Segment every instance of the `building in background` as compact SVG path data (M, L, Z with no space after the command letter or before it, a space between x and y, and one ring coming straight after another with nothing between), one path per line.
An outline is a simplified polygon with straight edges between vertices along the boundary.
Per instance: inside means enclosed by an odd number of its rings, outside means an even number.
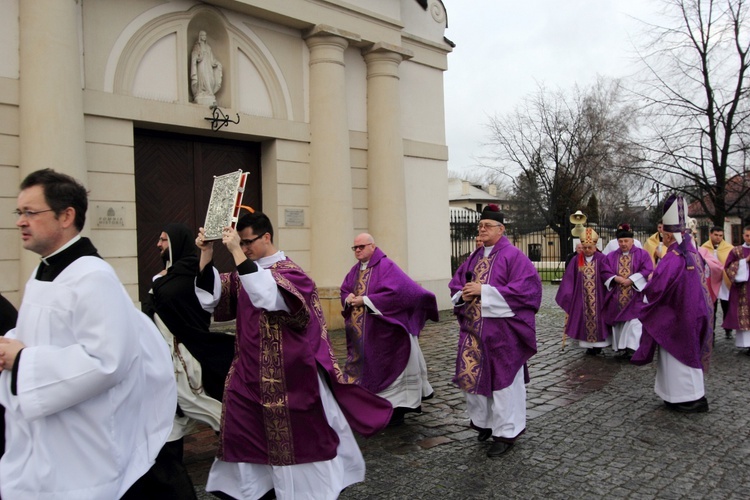
M485 191L481 186L470 183L469 181L457 178L452 178L448 180L448 187L449 205L451 209L460 208L471 210L481 213L482 209L489 204L496 204L503 210L509 210L509 202L501 199L498 194L496 185L490 184Z
M338 287L351 262L351 242L356 234L369 231L410 276L438 296L441 308L447 308L450 257L447 172L443 79L452 43L444 38L447 16L441 0L286 0L277 3L265 0L155 1L0 0L0 201L4 208L0 213L0 292L16 304L37 258L21 249L12 212L20 180L36 169L49 167L81 179L91 192L86 232L125 284L135 302L147 292L150 278L160 267L153 237L166 222L182 222L196 228L203 223L213 176L240 169L251 174L243 202L268 214L277 230L276 243L315 278L328 319L336 326L340 323Z
M742 228L750 224L750 173L732 176L726 183L726 203L730 208L724 220L723 228L725 240L734 246L743 245ZM714 226L713 221L707 215L700 201L696 200L689 205L688 210L690 216L698 220L700 235L700 244L708 240L710 228ZM705 197L704 202L713 211L713 206L710 199Z

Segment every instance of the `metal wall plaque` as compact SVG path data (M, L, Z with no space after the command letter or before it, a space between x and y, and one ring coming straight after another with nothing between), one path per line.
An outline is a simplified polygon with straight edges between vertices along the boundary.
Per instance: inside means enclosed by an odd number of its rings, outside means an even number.
M95 218L92 225L98 228L125 228L125 223L126 213L125 206L119 205L100 205L98 203L95 207Z
M298 209L286 208L284 212L284 216L285 226L300 227L304 226L304 209Z

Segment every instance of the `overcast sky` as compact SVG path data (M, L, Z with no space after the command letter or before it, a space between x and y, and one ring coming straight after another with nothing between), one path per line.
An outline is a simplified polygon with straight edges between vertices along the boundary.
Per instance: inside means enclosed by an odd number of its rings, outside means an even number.
M512 111L525 96L536 91L538 82L551 89L560 88L568 91L575 83L585 86L594 82L597 75L621 77L633 71L633 40L644 27L634 18L654 21L659 2L654 0L443 0L448 16L448 26L445 36L457 45L448 57L449 68L445 75L446 132L450 158L448 164L450 171L462 172L476 164L475 158L483 156L482 145L488 138L488 116Z

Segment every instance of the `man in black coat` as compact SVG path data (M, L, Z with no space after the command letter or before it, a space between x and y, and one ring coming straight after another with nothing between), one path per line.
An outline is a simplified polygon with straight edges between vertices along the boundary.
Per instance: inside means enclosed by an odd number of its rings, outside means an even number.
M4 297L0 294L0 335L4 335L11 329L15 327L18 314L14 306ZM4 454L5 438L4 415L5 411L4 407L0 406L0 456Z
M192 233L184 224L168 224L160 235L157 245L161 253L165 268L155 276L148 298L143 304L143 311L151 317L169 345L174 364L178 395L178 406L173 429L168 442L162 449L152 470L152 482L147 485L150 498L196 499L192 483L183 464L183 437L191 432L195 421L206 423L218 432L220 427L222 399L225 379L234 355L234 336L210 331L211 315L209 301L212 294L195 287L199 261ZM205 293L208 298L205 306L198 297Z
M198 297L203 291L196 288L195 280L198 273L198 257L193 235L185 224L167 224L156 245L160 249L165 268L154 279L148 300L144 301L143 311L157 321L157 325L164 332L156 319L156 315L175 338L175 344L182 344L200 364L202 375L201 383L207 394L218 401L222 400L225 379L234 355L234 336L210 331L211 313L205 309ZM210 297L211 293L207 290L206 297Z
M0 294L0 335L4 335L6 332L15 327L18 314L14 306L4 297Z

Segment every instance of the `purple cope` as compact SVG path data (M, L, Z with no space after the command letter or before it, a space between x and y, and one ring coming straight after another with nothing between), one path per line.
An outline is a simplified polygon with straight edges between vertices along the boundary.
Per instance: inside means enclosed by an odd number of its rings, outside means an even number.
M458 269L449 285L452 295L460 291L469 280L493 287L501 294L515 315L505 318L483 317L481 311L481 297L466 303L461 301L454 308L460 328L455 377L453 381L462 391L491 398L493 392L509 387L520 369L524 368L525 382L529 381L526 363L537 351L535 327L535 315L540 306L542 290L540 277L530 260L503 235L493 248L487 258L483 256L485 248L477 248Z
M713 329L713 306L704 275L704 265L702 259L693 245L679 245L675 241L669 247L654 270L652 277L643 291L648 303L643 306L640 318L643 329L640 346L631 359L632 364L642 365L652 362L657 345L664 349L681 363L692 368L707 370L712 345Z
M341 300L345 322L347 345L347 360L344 370L344 378L346 382L358 384L376 394L390 386L406 367L411 350L409 335L418 337L427 320L438 321L439 317L435 295L417 284L377 247L363 270L358 261L346 276L341 286ZM381 314L376 315L366 307L357 308L346 305L345 300L351 292L358 296L366 295Z

